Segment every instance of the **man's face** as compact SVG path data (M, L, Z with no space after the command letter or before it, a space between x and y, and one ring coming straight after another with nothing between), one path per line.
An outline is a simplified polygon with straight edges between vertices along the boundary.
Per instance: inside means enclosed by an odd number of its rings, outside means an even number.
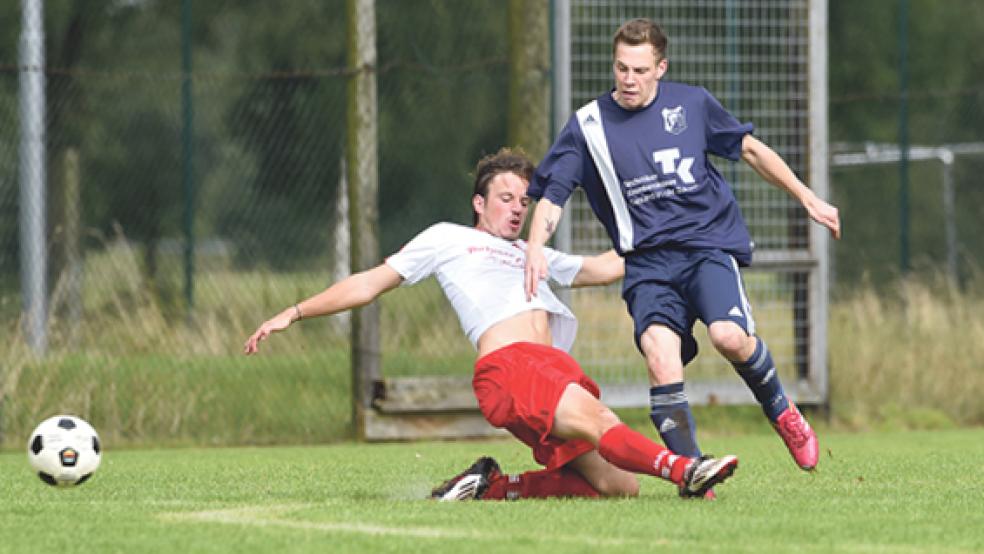
M650 104L655 97L659 80L666 71L668 64L666 59L662 58L657 62L653 46L647 43L632 45L620 42L616 45L613 67L616 88L614 98L619 105L626 109L633 110L640 109Z
M473 207L478 216L477 228L498 237L510 240L518 239L527 213L530 200L526 193L528 185L527 181L511 172L504 172L497 175L490 181L486 198L476 194L473 198Z

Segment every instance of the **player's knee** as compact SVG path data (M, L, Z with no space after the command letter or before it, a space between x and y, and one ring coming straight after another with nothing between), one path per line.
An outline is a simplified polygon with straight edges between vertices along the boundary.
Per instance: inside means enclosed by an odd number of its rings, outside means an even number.
M597 413L597 424L599 431L599 436L613 427L614 427L622 422L615 413L605 405L599 403L599 407Z
M587 409L578 417L568 418L569 426L577 429L581 437L591 442L596 445L600 442L602 436L610 429L621 423L621 421L616 414L600 402L596 402L594 405Z
M749 344L752 339L740 326L732 322L714 322L708 330L709 337L712 344L721 354L732 360L738 360L742 359L745 352L748 348Z
M653 382L660 384L676 382L683 380L683 366L677 350L676 352L671 355L667 353L659 353L652 356L646 354L646 364Z
M681 350L680 338L667 328L658 326L652 326L640 337L640 343L651 377L658 383L674 382L682 380L683 368L680 354Z
M555 410L553 434L561 438L575 438L587 440L597 445L605 432L620 423L619 417L598 399L578 384L572 383L567 388L561 398Z
M621 495L633 497L638 496L640 491L640 485L638 477L632 474L627 474L621 481L619 488Z
M593 485L600 495L610 497L631 497L638 496L640 489L639 481L636 475L622 471L613 471L600 479Z
M653 349L645 351L645 355L646 361L650 368L657 370L661 370L673 366L677 356L672 351L665 349Z

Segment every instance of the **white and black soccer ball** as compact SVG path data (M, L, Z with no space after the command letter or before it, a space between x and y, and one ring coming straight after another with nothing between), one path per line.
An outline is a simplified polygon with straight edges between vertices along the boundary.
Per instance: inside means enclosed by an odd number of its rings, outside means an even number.
M80 484L88 480L100 465L102 447L97 433L91 425L80 418L69 415L59 415L47 419L40 423L32 433L27 446L29 462L42 481L53 486L71 486Z

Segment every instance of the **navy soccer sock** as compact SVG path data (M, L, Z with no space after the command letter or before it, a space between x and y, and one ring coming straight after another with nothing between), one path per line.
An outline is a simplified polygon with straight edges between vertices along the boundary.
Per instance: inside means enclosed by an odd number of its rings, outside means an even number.
M701 452L696 439L696 428L695 423L684 388L684 382L680 382L650 387L650 398L651 410L650 417L658 431L666 447L676 454L694 458L701 457Z
M750 359L743 363L733 362L734 367L753 393L769 420L773 422L788 408L789 404L775 367L772 357L766 345L760 338L756 337L756 348Z

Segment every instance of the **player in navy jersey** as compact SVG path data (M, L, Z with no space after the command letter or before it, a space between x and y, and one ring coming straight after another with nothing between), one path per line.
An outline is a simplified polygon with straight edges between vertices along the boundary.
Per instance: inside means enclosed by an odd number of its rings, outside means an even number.
M593 210L609 234L617 251L625 258L624 299L633 318L636 344L646 360L651 384L651 418L668 448L676 452L699 457L693 418L683 384L683 368L698 352L692 333L697 318L706 324L712 345L731 362L751 390L800 467L811 471L818 461L817 435L785 394L766 344L758 339L738 268L751 263L752 241L731 188L707 157L710 153L734 161L742 159L768 182L788 192L803 205L810 217L840 237L839 211L809 190L775 152L752 135L753 125L739 122L704 88L661 80L667 70L667 39L658 25L647 19L634 19L621 26L613 39L614 88L581 108L573 115L534 174L528 194L538 200L530 232L525 271L527 297L536 296L536 284L547 275L542 248L556 228L563 206L576 187L582 187Z

